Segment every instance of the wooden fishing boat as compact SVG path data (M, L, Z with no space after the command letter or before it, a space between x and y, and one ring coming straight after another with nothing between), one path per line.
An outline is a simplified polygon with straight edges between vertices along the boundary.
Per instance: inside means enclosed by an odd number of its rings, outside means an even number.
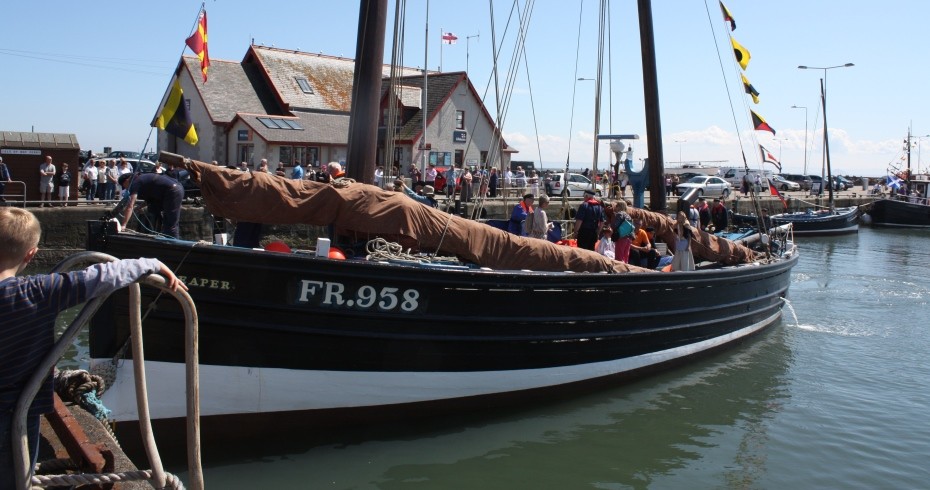
M330 226L343 243L365 246L383 239L414 249L409 257L381 258L356 248L355 258L339 260L309 252L284 253L174 240L117 231L113 222L89 222L87 248L119 257L156 257L171 267L188 286L198 308L200 332L201 413L206 419L307 417L317 420L330 414L342 420L453 405L457 410L630 378L729 346L779 321L798 252L784 234L756 241L753 249L700 232L691 242L692 251L703 260L699 270L663 273L636 268L591 252L515 235L416 203L406 196L361 183L336 186L227 169L178 158L200 185L206 206L213 214L248 222L301 223ZM181 312L169 301L159 301L152 291L144 299L145 360L153 419L170 420L184 416ZM90 332L91 368L110 367L117 376L102 399L119 422L137 419L131 373L134 360L126 357L128 299L119 294L95 315ZM674 244L673 221L663 214L633 208L632 216L655 228L659 240ZM453 263L434 260L436 255L456 257ZM653 132L649 141L661 141L661 135Z

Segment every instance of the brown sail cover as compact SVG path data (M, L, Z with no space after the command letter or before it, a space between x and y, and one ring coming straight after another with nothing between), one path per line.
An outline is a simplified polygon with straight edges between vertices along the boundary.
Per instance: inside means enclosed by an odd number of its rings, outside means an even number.
M698 259L730 265L752 262L755 258L754 252L746 246L738 244L730 240L724 239L698 229L692 228L694 235L690 243L693 256ZM677 240L675 229L675 221L666 215L636 208L629 208L628 212L633 218L642 220L644 226L651 226L655 228L656 240L667 243L670 250L674 251Z
M591 251L554 244L547 241L517 236L481 223L458 217L419 203L404 194L386 191L371 185L354 182L343 188L311 181L288 179L265 173L252 172L246 173L162 153L162 161L184 166L199 184L208 210L213 214L242 221L272 224L289 224L334 225L338 236L347 236L358 241L381 237L415 250L452 254L463 260L494 269L517 270L595 272L653 272L611 259ZM671 220L660 214L641 211L652 227L664 219L663 230L671 230Z

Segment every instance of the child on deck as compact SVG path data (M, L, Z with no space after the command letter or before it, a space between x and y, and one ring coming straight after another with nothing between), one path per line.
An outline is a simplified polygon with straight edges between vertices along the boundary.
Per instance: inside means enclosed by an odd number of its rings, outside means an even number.
M0 489L14 488L15 482L12 445L12 431L14 410L21 391L46 354L52 349L55 341L54 328L57 315L61 311L126 286L148 274L159 273L165 277L168 287L174 290L187 288L169 268L156 259L130 259L93 265L82 271L17 277L36 255L41 232L40 224L31 212L19 208L3 207L0 211ZM27 423L28 444L32 466L37 456L39 427L39 416L52 410L52 377L48 376L28 411Z

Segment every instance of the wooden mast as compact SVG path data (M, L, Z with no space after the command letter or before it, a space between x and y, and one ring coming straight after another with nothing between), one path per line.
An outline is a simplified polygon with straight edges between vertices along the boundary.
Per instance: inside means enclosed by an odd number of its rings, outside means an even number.
M387 0L362 0L360 4L356 52L349 126L346 175L358 181L369 184L373 183L378 144L377 139L379 100L381 91L384 43L387 13ZM394 155L385 155L386 160L391 161Z
M650 210L663 213L667 207L664 179L664 157L662 149L662 139L654 39L654 34L651 7L651 0L637 0L638 7L644 86L644 93L647 139L648 161L649 168L648 173L650 181Z

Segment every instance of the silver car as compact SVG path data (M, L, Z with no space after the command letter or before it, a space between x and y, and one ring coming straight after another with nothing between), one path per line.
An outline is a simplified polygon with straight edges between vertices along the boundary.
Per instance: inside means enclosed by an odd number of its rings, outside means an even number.
M801 190L801 186L798 182L791 181L785 178L780 175L774 175L769 179L771 184L781 191L797 191Z
M557 173L551 175L550 179L546 182L546 192L552 196L556 196L579 197L583 195L584 191L592 188L591 180L583 175L575 173ZM600 197L601 191L597 187L594 193Z
M683 195L692 189L697 189L698 196L721 196L725 198L729 196L732 190L731 185L726 181L719 177L702 175L693 177L686 182L678 184L677 188L677 192L679 196Z

